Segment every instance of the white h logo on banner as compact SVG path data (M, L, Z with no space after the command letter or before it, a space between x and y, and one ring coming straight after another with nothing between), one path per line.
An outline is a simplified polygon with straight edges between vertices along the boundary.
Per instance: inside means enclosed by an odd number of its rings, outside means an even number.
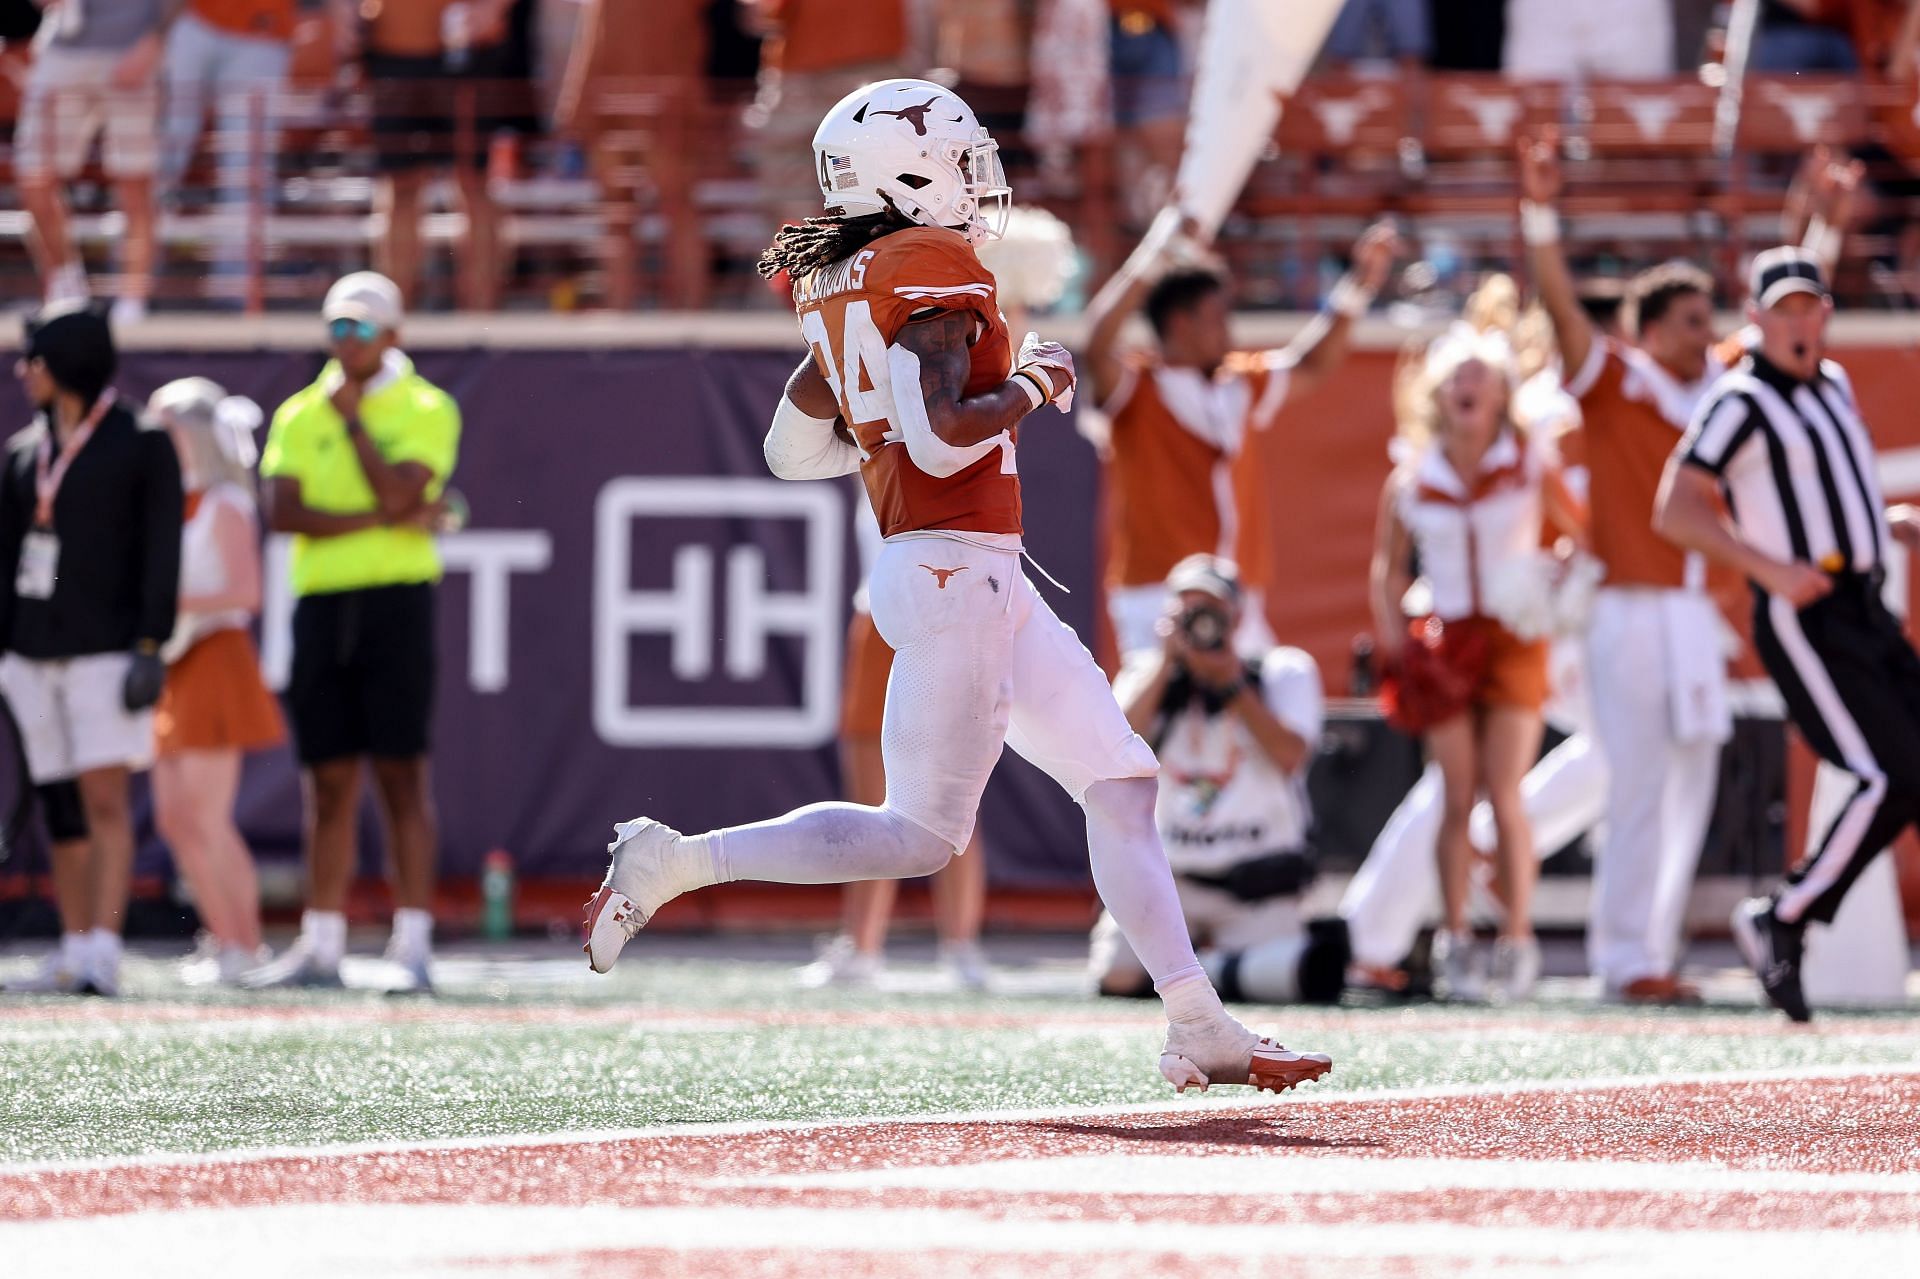
M812 747L831 740L837 726L839 672L844 604L842 574L846 520L843 495L833 484L795 484L767 478L618 478L603 487L596 504L593 714L597 732L615 746L701 746ZM725 555L727 625L724 672L731 680L753 680L765 673L768 636L796 636L804 642L800 706L633 705L629 699L629 641L638 633L670 636L670 670L682 683L708 679L715 669L714 613L716 556L709 546L683 543L671 553L672 586L665 590L637 590L631 585L635 520L717 517L799 520L804 524L806 585L799 591L766 591L764 553L751 543L732 546Z

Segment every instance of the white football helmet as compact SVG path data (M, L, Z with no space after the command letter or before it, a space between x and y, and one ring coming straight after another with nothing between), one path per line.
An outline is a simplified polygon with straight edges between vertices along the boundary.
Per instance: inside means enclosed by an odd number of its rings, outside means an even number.
M827 208L854 216L880 212L890 205L915 223L958 230L974 245L1001 236L1012 203L996 143L964 101L944 86L918 79L891 79L866 86L845 97L826 114L813 138L818 177Z

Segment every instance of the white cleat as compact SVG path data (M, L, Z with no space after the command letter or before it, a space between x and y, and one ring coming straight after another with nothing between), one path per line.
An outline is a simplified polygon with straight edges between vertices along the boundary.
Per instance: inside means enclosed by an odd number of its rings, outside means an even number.
M627 942L637 935L660 907L686 889L670 882L672 875L665 855L682 836L677 830L648 818L642 817L615 825L616 839L608 847L612 857L603 885L585 904L585 950L592 972L609 972Z
M797 987L810 990L830 988L857 989L872 989L877 985L885 965L881 955L856 950L852 937L840 933L823 947L815 960L793 972Z
M1227 1015L1205 1023L1171 1022L1159 1064L1162 1075L1182 1094L1191 1086L1204 1092L1212 1084L1243 1085L1277 1093L1324 1076L1333 1068L1329 1055L1293 1052L1271 1039L1259 1036Z

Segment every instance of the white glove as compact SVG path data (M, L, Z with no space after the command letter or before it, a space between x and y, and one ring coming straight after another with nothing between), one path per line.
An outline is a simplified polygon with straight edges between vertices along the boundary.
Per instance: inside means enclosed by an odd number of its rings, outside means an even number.
M1028 332L1014 362L1015 373L1028 369L1051 370L1065 374L1067 388L1052 395L1050 401L1062 411L1070 410L1077 385L1077 376L1071 352L1058 342L1042 341L1035 332ZM1055 383L1044 373L1040 373L1050 388Z

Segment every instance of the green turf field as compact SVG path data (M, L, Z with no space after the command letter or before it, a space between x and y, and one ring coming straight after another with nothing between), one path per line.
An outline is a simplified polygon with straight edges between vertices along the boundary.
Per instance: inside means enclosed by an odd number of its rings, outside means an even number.
M555 951L517 962L470 961L443 965L441 999L396 1001L368 991L260 996L184 991L155 960L130 965L130 997L117 1002L0 999L0 1161L638 1127L667 1123L899 1115L1161 1101L1171 1095L1152 1070L1160 1029L1155 1006L1042 993L1016 996L796 992L786 964L677 959L625 964L611 979L590 978ZM1331 1052L1337 1071L1313 1091L1756 1069L1796 1065L1910 1063L1920 1059L1920 1019L1827 1017L1812 1033L1790 1033L1759 1009L1733 1006L1650 1014L1595 1007L1582 993L1550 987L1542 1002L1511 1011L1387 1005L1326 1010L1242 1009L1242 1017L1296 1046ZM1214 1098L1244 1101L1245 1090L1222 1090Z

